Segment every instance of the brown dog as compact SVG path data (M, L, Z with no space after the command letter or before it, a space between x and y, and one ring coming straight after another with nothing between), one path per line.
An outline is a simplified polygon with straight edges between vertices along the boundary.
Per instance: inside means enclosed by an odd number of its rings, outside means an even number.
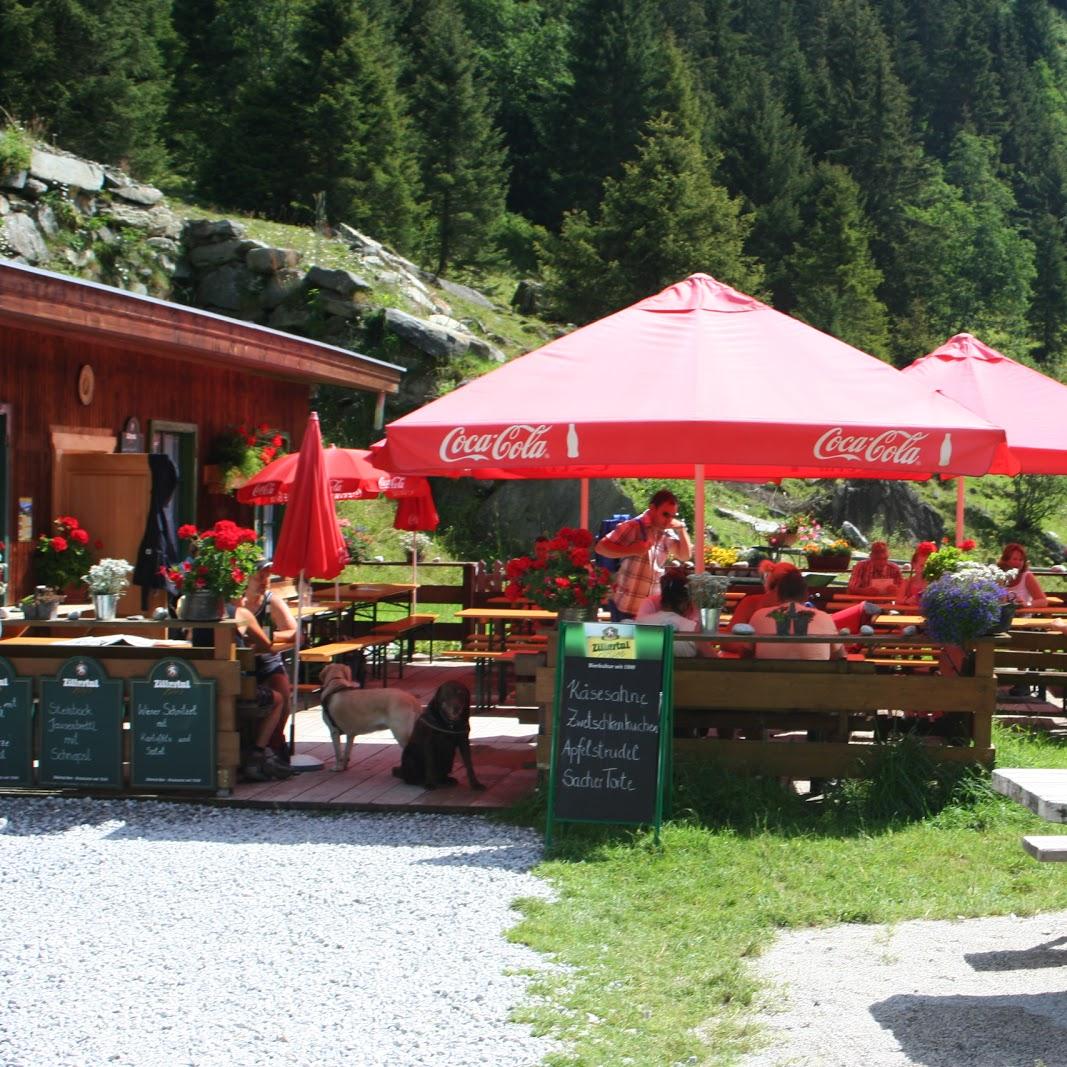
M406 746L411 738L415 723L421 712L421 705L415 697L401 690L384 688L378 689L361 689L352 681L350 669L345 664L335 663L324 667L320 675L322 686L322 716L330 732L335 756L333 771L343 771L348 765L355 735L388 728L400 746ZM341 747L342 734L346 737L343 753Z
M454 785L458 782L450 774L458 750L465 768L471 790L482 790L486 788L476 777L472 763L469 740L471 694L467 687L457 682L450 681L441 685L421 716L417 719L410 740L404 748L400 766L393 769L393 774L409 784L420 785L429 790L441 785Z

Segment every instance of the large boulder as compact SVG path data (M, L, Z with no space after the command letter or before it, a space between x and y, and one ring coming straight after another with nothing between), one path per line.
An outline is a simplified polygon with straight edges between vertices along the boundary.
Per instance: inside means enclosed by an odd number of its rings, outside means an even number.
M27 263L34 264L48 260L49 253L47 245L37 226L29 215L22 212L6 215L0 230L0 254L22 257Z
M447 328L435 325L396 309L388 308L384 314L384 323L386 330L399 337L416 349L436 359L446 359L461 355L469 349L471 340L469 336Z
M944 520L937 510L924 502L906 482L872 479L858 479L838 483L816 495L811 502L813 512L825 523L839 529L847 520L863 531L878 525L890 533L902 534L910 540L939 540L944 533Z
M104 183L104 170L100 165L68 156L34 148L31 155L30 174L47 183L64 185L89 190L97 190L102 188Z

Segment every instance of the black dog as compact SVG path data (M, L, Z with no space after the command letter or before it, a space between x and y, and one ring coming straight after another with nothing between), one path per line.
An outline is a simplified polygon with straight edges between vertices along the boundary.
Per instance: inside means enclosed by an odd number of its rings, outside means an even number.
M403 749L400 767L393 768L393 774L407 783L433 789L440 785L454 785L458 783L451 773L456 753L460 754L466 771L469 785L472 790L482 790L486 788L476 777L472 763L469 740L471 694L467 687L457 682L450 681L441 685L421 716L417 719L410 739Z

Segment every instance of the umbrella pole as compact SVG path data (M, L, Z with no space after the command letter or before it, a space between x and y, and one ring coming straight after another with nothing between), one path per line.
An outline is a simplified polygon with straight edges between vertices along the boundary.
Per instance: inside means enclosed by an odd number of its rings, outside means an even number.
M964 525L965 527L964 510L965 478L961 475L957 480L956 503L956 536L957 544L961 543L964 538Z
M290 766L293 771L318 770L323 766L323 762L315 757L307 755L297 755L295 751L295 722L299 704L299 671L302 630L302 611L304 603L304 572L302 568L297 583L298 600L297 611L297 625L294 637L294 652L290 704Z
M579 529L589 529L589 479L585 478L580 480L580 506Z
M411 592L410 603L410 610L413 615L415 613L417 601L417 563L418 559L417 542L417 533L412 531L412 545L411 549L412 565L412 583L414 587Z
M695 468L694 517L696 530L692 531L694 535L692 542L695 555L695 573L705 573L705 487L704 464L696 464Z

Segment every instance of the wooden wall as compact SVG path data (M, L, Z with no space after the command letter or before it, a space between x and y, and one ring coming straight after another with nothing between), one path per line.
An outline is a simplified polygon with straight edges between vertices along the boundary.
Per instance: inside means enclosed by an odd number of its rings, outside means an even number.
M294 448L299 446L309 407L310 389L307 385L260 377L154 355L89 344L85 340L0 327L0 404L10 405L11 477L6 507L11 543L8 547L9 602L32 585L30 570L32 543L16 543L18 497L33 498L34 536L49 531L54 517L52 497L52 429L100 428L118 435L129 416L137 417L146 436L152 419L195 424L198 429L198 464L201 472L214 437L230 424L263 422L290 433ZM237 504L233 497L207 493L201 483L198 493L198 522L206 525L223 516L250 524L253 509ZM84 406L78 398L78 372L84 363L93 366L96 393L90 405Z

